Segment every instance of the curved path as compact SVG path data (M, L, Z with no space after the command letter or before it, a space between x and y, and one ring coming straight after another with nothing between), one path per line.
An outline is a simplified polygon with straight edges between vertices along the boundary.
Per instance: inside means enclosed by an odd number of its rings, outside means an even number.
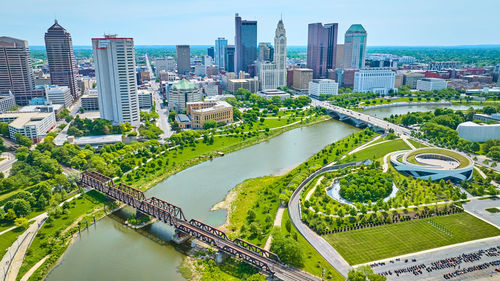
M351 267L345 260L329 243L303 223L301 217L300 196L306 185L318 175L322 173L360 164L364 162L362 161L350 163L323 167L307 177L297 188L291 196L288 206L289 206L288 210L291 222L300 233L315 249L323 258L345 277L346 277Z

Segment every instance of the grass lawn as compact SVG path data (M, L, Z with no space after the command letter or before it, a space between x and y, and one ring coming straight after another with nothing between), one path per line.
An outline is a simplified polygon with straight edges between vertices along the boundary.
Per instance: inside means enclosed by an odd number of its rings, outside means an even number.
M422 165L415 161L415 156L417 156L417 154L430 153L435 153L440 154L451 157L459 161L460 165L456 168L463 168L471 164L469 160L461 154L456 152L444 149L438 148L427 148L421 150L409 153L407 157L407 161L414 164L420 165Z
M303 254L305 255L304 259L304 263L303 270L317 276L322 277L323 269L325 270L325 277L331 276L332 278L324 280L345 280L345 278L323 258L307 241L297 230L292 223L291 228L291 232L297 234L297 241L300 245L302 249ZM286 222L290 220L289 218L288 209L285 209L282 219L281 226L281 231L285 234L289 234L285 226Z
M3 257L7 250L7 248L11 246L20 234L21 235L24 231L25 230L18 227L1 235L0 236L0 257Z
M53 246L48 245L51 240L62 237L60 233L70 226L79 218L84 215L92 212L96 208L102 207L104 204L96 204L105 201L105 196L95 191L89 191L88 193L73 200L69 204L69 213L66 215L62 215L54 218L53 222L46 222L38 232L28 250L25 258L19 272L19 276L23 276L31 267L48 254L56 252L60 250L62 246L60 241L55 242ZM58 258L57 254L54 258Z
M346 157L344 162L349 162L353 160L357 161L366 160L371 160L381 158L388 153L401 150L406 150L410 149L404 141L400 139L390 141L375 145L364 149L353 154L349 157Z
M484 210L488 211L490 213L499 213L500 211L498 208L488 208Z
M323 237L352 265L359 264L429 249L483 238L500 235L500 230L466 213L461 213L452 215L405 222L327 235ZM429 222L432 221L448 231L452 235L450 236Z
M412 139L408 139L409 142L418 149L418 148L422 148L427 147L426 145Z

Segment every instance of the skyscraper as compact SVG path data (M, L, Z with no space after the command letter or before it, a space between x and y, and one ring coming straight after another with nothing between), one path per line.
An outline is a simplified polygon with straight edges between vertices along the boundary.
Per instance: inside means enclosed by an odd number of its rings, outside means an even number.
M343 67L347 69L360 69L364 68L365 64L366 51L367 35L366 31L361 24L353 24L346 32L345 36L344 47L344 58Z
M225 49L225 70L228 72L235 72L235 65L234 67L235 59L235 46L233 45L227 45Z
M259 42L258 55L258 60L262 62L263 61L273 61L274 51L274 47L268 42L261 42L260 44Z
M308 57L308 67L312 68L315 78L322 77L327 77L328 71L330 69L334 69L336 64L337 40L338 28L338 24L336 23L325 24L324 27L321 23L309 24Z
M191 70L190 61L190 46L188 45L177 45L176 47L177 61L177 68L178 74L182 74L184 75L189 74L190 70Z
M243 71L248 71L248 66L254 62L257 58L257 21L252 21L242 20L240 16L237 13L235 16L235 72L238 73L242 70Z
M105 35L104 38L92 38L93 54L95 62L96 78L99 103L99 107L101 118L109 120L114 124L120 124L128 121L132 126L140 126L139 108L137 88L135 57L133 38L121 38L114 35Z
M314 78L322 78L327 77L328 69L334 69L336 65L337 39L338 29L338 23L332 23L323 25L322 23L314 23L308 25L308 37L307 60L307 67L313 70L313 74Z
M258 66L261 89L277 89L275 88L286 86L287 81L286 58L286 46L287 44L286 31L282 20L280 20L277 25L274 42L275 44L275 48L273 62L258 61L257 67Z
M66 86L70 89L70 92L74 99L78 98L80 94L80 91L77 86L75 75L77 72L73 51L71 35L56 21L48 30L45 34L45 41L47 57L50 73L51 85Z
M207 52L208 56L213 57L211 58L215 59L215 52L214 47L209 47L207 50Z
M18 104L23 105L27 104L32 97L37 96L43 96L43 89L40 94L36 94L35 85L30 57L30 53L27 41L9 37L0 37L0 93L3 94L13 93Z
M219 37L215 42L215 65L216 65L220 68L218 69L223 69L225 66L224 54L228 41L224 38Z

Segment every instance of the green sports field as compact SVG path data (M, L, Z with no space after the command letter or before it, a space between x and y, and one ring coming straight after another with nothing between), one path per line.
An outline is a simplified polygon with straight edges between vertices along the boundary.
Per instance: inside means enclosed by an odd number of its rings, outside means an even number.
M391 257L420 251L452 244L494 236L500 235L500 230L466 213L460 213L447 216L438 217L393 224L327 235L323 237L352 265L359 264Z

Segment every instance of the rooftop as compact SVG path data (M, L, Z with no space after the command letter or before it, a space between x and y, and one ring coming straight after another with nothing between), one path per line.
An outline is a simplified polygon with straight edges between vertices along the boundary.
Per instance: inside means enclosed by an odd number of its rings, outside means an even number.
M15 118L11 123L10 121L9 126L11 126L17 129L23 129L24 126L33 125L37 125L38 122L44 119L51 114L55 114L52 112L49 113L45 112L9 112L1 114L0 113L0 118L8 118L10 119Z
M85 144L94 145L101 144L114 143L122 141L122 135L120 134L116 134L112 135L107 135L93 136L75 137L73 141L69 141L75 144L84 146Z
M197 86L193 83L185 79L183 79L173 84L172 87L173 88L180 90L189 90L197 88L195 87Z
M352 24L347 31L348 32L366 32L366 31L362 25L360 24Z

